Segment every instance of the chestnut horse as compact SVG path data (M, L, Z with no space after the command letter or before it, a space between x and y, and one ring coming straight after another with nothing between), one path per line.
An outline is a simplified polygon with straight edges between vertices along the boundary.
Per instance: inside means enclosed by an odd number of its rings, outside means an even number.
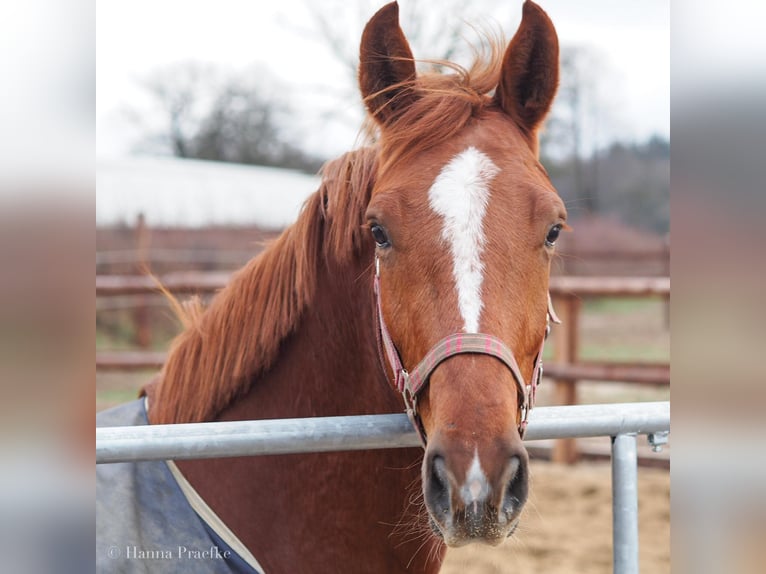
M496 545L514 532L528 493L528 457L522 442L526 386L534 383L548 312L548 284L553 245L565 223L566 211L538 159L538 133L558 85L558 41L549 17L532 2L524 3L521 25L507 48L466 71L454 65L450 74L419 74L399 22L396 2L383 7L367 24L361 40L359 83L364 102L379 131L377 144L351 152L325 166L321 188L308 199L296 223L238 273L206 308L186 308L187 327L174 343L159 380L146 388L151 424L402 412L404 396L392 389L392 380L413 384L396 362L411 370L445 338L459 350L439 357L420 382L413 419L424 434L425 448L178 461L179 473L269 573L438 571L446 547L477 541ZM465 352L475 332L488 350Z

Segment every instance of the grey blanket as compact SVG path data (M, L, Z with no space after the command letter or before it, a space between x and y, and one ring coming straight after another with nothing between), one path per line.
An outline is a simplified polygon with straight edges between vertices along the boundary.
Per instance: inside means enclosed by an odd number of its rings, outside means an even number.
M148 462L103 464L96 465L96 513L97 523L96 560L97 572L110 573L185 573L226 574L237 573L260 574L239 556L201 519L190 505L164 460ZM97 414L97 426L131 426L148 424L143 399L129 403Z

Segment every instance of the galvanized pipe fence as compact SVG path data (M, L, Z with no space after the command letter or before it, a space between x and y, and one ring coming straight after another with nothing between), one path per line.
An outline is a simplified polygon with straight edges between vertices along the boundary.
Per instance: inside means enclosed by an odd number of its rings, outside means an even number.
M412 447L421 445L405 413L335 417L198 423L186 424L96 428L96 464L153 460L190 459ZM612 439L613 547L614 573L619 574L638 574L638 524L637 435L645 435L656 450L665 443L670 429L670 402L613 404L541 407L532 411L525 441L564 438L608 436Z

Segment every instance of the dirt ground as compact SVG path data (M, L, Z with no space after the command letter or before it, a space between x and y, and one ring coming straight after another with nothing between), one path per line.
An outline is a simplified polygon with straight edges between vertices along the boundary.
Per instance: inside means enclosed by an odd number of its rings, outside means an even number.
M606 463L583 463L570 467L535 461L531 467L532 484L530 498L518 529L511 539L496 548L473 545L448 551L441 574L501 574L510 573L581 574L612 573L612 527L610 465ZM670 573L670 476L667 470L639 468L639 553L641 574Z

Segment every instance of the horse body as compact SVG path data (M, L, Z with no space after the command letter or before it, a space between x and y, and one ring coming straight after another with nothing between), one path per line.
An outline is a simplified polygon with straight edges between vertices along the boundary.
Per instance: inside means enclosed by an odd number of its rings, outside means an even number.
M527 389L533 389L546 327L548 277L553 246L567 214L537 159L537 131L550 106L558 81L558 45L550 19L534 4L526 1L521 26L501 59L498 54L483 68L446 76L417 76L413 57L399 25L396 3L384 7L368 23L361 42L360 89L380 133L378 144L349 153L324 167L322 188L307 201L297 222L268 249L239 272L207 309L186 309L187 328L176 340L158 382L147 386L150 423L305 417L400 412L407 406L427 440L424 453L414 449L178 461L182 475L268 572L437 572L447 544L455 546L477 541L496 545L514 532L528 491L527 455L521 440ZM442 339L452 333L487 337L487 351L466 351L434 365L414 404L394 391L390 381L401 378L396 361L411 369ZM384 359L380 340L384 329L394 350ZM510 359L499 362L493 344L501 346Z

